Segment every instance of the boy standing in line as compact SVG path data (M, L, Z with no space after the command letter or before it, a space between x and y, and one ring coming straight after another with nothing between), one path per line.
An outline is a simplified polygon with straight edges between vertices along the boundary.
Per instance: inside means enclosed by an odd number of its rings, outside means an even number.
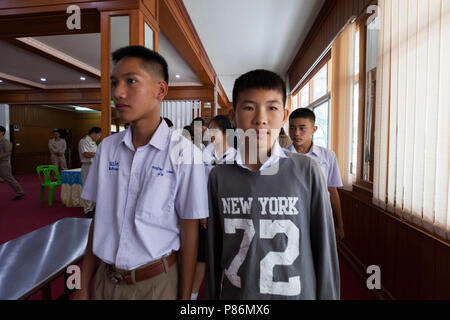
M92 127L89 131L87 136L81 139L78 146L79 154L81 165L81 176L83 185L85 185L89 170L92 164L93 159L97 151L97 142L101 136L101 128L97 127ZM95 203L91 201L83 200L83 198L81 202L83 207L84 213L87 218L93 218L95 211Z
M237 153L235 164L215 167L210 173L208 189L210 216L208 220L208 233L205 290L205 299L244 299L259 300L282 299L340 299L339 271L332 213L324 179L317 164L308 157L283 151L277 140L280 131L289 114L285 109L286 89L284 82L278 75L266 70L255 70L243 75L235 81L233 92L233 109L230 113L231 122L246 135L240 139L241 145ZM252 161L251 147L256 147L258 154L256 161ZM269 157L267 161L262 160L264 155ZM225 276L221 284L222 271ZM278 169L275 174L273 167Z
M305 108L301 108L292 112L289 119L289 134L293 144L287 149L292 152L303 154L317 161L321 168L325 178L329 192L335 225L337 241L342 241L344 237L344 227L340 204L340 200L337 188L343 186L339 170L335 153L331 150L315 145L312 140L312 137L317 130L315 123L316 118L314 112Z
M190 299L197 254L198 225L199 219L208 217L205 170L202 163L192 165L196 151L192 144L181 136L172 137L172 132L160 116L160 105L168 90L168 69L166 61L159 54L140 46L131 46L117 50L112 56L115 66L111 76L112 96L122 121L132 123L128 129L104 139L99 146L82 193L84 199L96 202L96 213L92 223L82 269L81 288L76 294L77 299L89 299L89 282L99 259L101 263L95 277L94 299Z

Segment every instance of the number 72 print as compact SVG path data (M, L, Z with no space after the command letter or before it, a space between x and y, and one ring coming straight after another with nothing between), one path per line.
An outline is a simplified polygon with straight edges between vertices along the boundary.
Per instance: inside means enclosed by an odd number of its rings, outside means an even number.
M300 235L298 227L290 220L260 220L260 239L272 239L278 234L284 234L288 237L287 246L284 252L269 252L260 262L260 271L259 288L261 294L267 294L289 296L295 296L301 294L301 287L300 276L289 277L288 282L279 282L273 281L273 270L275 265L292 265L299 255ZM237 275L238 271L246 258L250 245L255 235L255 230L253 220L249 219L224 219L224 230L226 234L235 234L237 230L244 230L243 238L238 253L233 259L229 267L225 270L225 274L231 283L236 287L241 288L241 278Z

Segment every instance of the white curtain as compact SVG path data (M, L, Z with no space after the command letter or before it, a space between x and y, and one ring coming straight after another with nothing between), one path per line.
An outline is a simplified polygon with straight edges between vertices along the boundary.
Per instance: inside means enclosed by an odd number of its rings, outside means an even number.
M379 35L376 106L374 189L374 202L404 219L411 221L444 238L450 239L449 187L450 99L450 0L379 0L380 31Z
M181 129L188 125L190 125L193 119L201 116L201 101L162 101L162 105L160 109L160 113L162 117L166 117L172 121L174 125L174 129Z
M332 122L331 133L331 148L336 154L343 183L345 189L351 189L353 183L354 177L351 173L352 149L352 116L354 92L355 64L355 41L356 27L355 23L349 23L332 44L332 80L331 101L332 105L331 112Z

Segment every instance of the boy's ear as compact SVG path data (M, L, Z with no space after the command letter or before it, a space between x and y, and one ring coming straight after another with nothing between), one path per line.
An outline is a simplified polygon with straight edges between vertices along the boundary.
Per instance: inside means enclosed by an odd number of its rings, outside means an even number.
M284 109L284 111L283 124L287 123L285 122L288 121L289 117L289 111L288 109Z
M313 126L313 134L317 131L318 127L319 126Z
M160 81L158 84L158 92L157 96L158 100L162 101L168 93L168 84L164 81Z
M228 113L229 113L229 117L231 122L234 127L237 127L235 120L235 112L234 108L231 108Z

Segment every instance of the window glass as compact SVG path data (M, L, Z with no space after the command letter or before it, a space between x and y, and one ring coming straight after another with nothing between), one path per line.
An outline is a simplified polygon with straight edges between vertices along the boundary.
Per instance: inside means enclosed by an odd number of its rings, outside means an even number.
M299 95L294 95L296 96L292 96L292 106L294 110L298 108L298 103Z
M367 32L367 70L368 72L376 68L377 64L377 59L378 37L378 31L376 27L378 22L376 18L372 23L368 25Z
M373 118L374 114L376 91L376 78L378 39L378 31L376 27L378 22L376 18L372 23L368 25L367 32L367 38L366 55L367 59L366 72L366 94L365 115L364 146L363 150L364 154L363 161L364 159L363 168L363 180L373 182L373 160L374 156L373 135Z
M307 107L309 104L309 98L310 86L309 81L300 92L301 101L300 102L300 107L303 108Z
M314 78L313 81L313 101L315 101L320 98L327 94L328 90L327 85L328 81L327 80L327 65L325 65L317 74Z
M318 128L316 132L313 137L314 144L328 149L328 140L329 118L329 101L326 101L317 107L313 110L315 114L316 118L316 125Z

